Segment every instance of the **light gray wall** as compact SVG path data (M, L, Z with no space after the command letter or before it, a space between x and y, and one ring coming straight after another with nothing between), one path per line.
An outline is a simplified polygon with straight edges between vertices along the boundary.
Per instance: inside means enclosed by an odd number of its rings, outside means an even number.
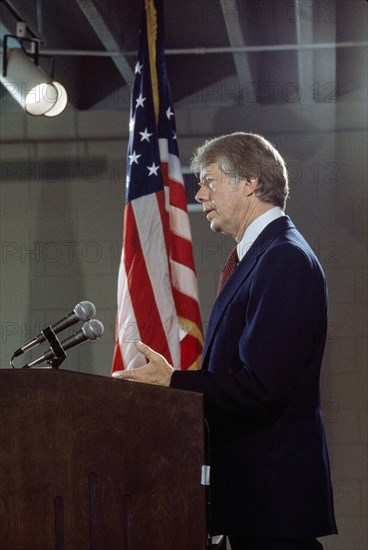
M113 349L116 287L122 234L125 157L127 141L128 113L124 111L76 112L70 109L54 120L42 120L19 113L2 113L0 126L1 150L1 367L7 369L12 352L30 339L45 326L57 320L83 299L91 300L97 307L97 317L105 324L105 334L98 343L86 344L70 351L63 368L109 376ZM323 405L330 451L335 498L340 536L325 538L325 548L337 550L367 550L366 520L367 416L366 338L367 290L367 225L366 94L345 95L337 102L302 103L294 102L285 105L217 107L181 108L176 112L182 164L187 164L193 148L208 137L239 129L262 133L274 143L289 163L291 178L291 195L287 212L312 245L325 268L330 294L330 322L323 376ZM220 267L232 245L228 238L212 234L202 213L191 213L191 222L203 320L206 325L214 298Z

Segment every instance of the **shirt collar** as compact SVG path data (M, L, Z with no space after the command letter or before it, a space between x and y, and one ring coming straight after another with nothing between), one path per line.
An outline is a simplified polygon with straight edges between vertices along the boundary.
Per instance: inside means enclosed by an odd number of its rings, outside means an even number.
M285 215L283 211L280 207L276 206L267 211L263 214L258 217L247 227L243 236L241 240L237 245L237 250L239 261L241 261L253 243L267 225L276 219Z

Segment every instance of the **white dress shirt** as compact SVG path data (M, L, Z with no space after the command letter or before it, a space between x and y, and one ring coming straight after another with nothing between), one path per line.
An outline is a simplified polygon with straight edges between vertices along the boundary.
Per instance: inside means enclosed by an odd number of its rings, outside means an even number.
M239 261L241 261L249 249L256 239L269 223L270 223L276 219L285 215L283 211L280 207L276 206L267 211L263 214L258 217L247 227L243 236L241 240L237 245L237 250Z

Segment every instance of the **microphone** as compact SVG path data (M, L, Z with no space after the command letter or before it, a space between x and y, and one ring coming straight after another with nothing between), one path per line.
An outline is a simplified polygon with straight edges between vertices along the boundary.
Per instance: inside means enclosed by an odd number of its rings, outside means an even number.
M76 305L73 311L51 326L52 331L56 334L77 323L80 321L87 321L93 318L96 313L95 305L88 301L82 301ZM39 335L24 346L20 348L14 353L13 358L20 356L20 355L46 340L46 339L42 331Z
M93 319L84 324L81 330L66 339L60 344L62 349L65 351L87 340L96 340L101 337L104 331L104 326L99 320ZM30 363L24 366L23 368L31 368L40 364L45 361L50 360L55 358L54 352L50 349L41 356Z

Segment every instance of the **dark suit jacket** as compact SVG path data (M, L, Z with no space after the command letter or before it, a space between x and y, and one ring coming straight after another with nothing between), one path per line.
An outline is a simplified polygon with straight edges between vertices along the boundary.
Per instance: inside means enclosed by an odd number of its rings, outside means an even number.
M314 253L286 215L269 224L255 241L228 281L214 304L206 336L201 370L189 372L175 371L170 386L204 393L206 413L210 426L211 454L212 520L213 533L240 534L248 536L292 538L317 537L336 532L333 508L328 456L320 408L320 369L325 344L327 321L327 294L323 271Z

